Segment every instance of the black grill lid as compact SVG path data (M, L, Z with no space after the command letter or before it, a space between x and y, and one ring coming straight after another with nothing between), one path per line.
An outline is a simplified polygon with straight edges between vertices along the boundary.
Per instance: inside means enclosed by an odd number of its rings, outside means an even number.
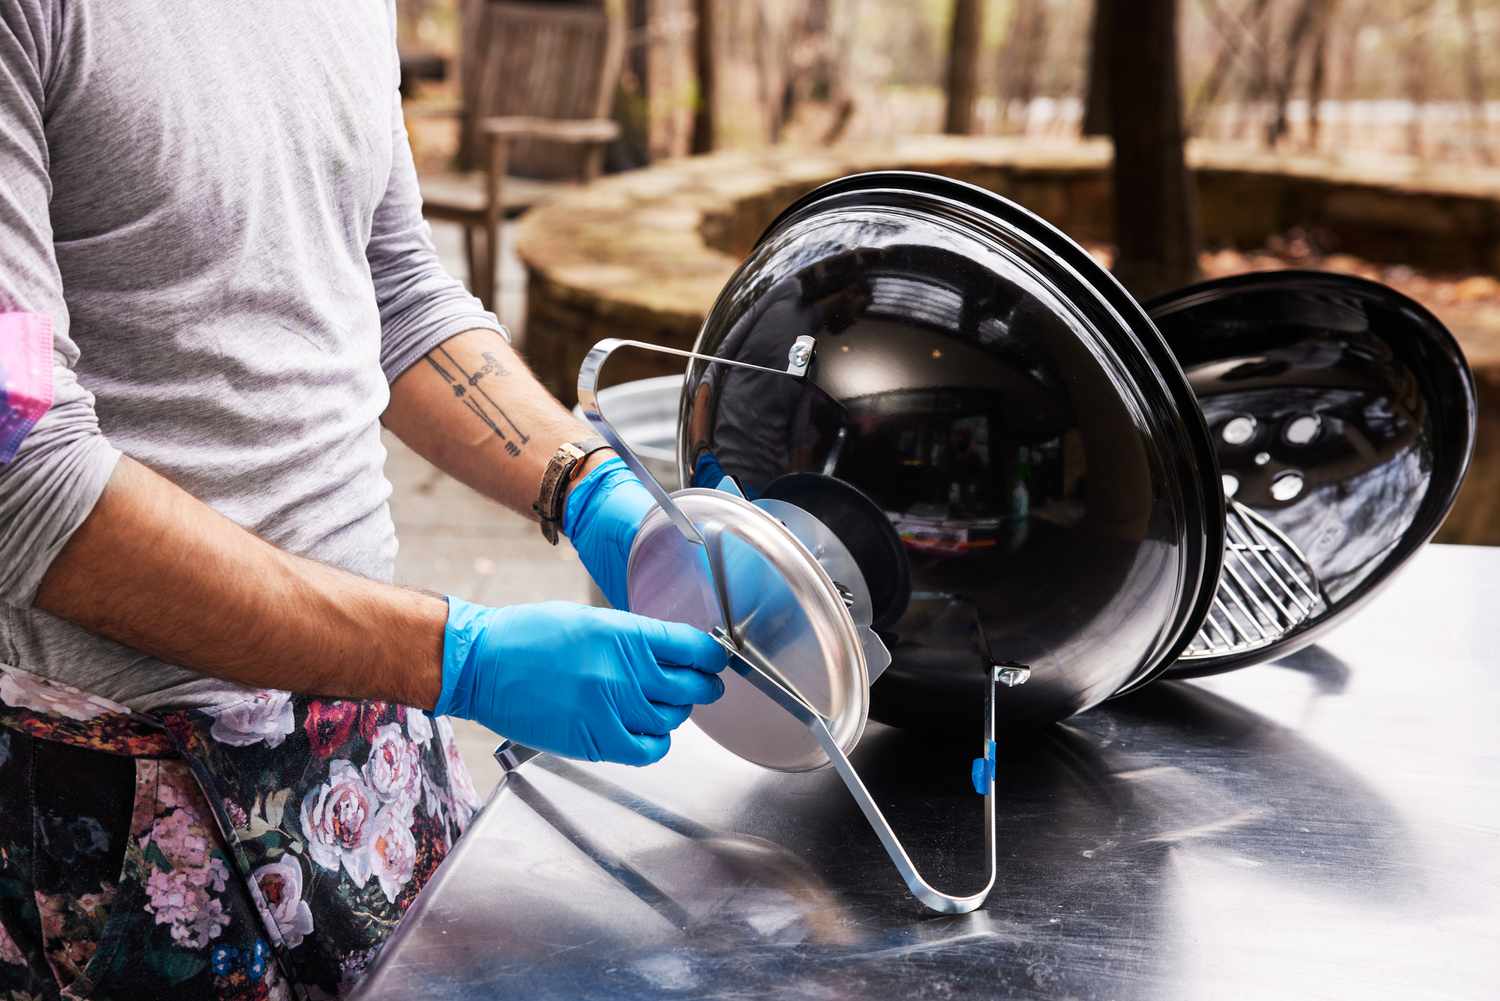
M1249 274L1199 284L1158 297L1147 306L1198 397L1215 445L1229 509L1226 559L1215 603L1170 674L1180 677L1214 673L1282 656L1312 641L1379 588L1437 530L1457 494L1472 452L1477 411L1472 375L1454 338L1438 319L1416 302L1385 286L1347 275L1292 271Z
M679 447L685 484L711 486L727 472L750 498L794 492L846 543L889 614L877 623L895 659L872 689L872 716L890 723L939 727L982 710L989 664L1016 659L1033 667L1031 683L1008 693L999 710L1011 720L1059 720L1153 677L1172 663L1206 614L1223 549L1223 510L1212 446L1192 392L1144 311L1082 248L1025 209L980 188L931 175L882 171L833 181L797 201L774 221L720 295L698 339L700 352L783 369L798 336L815 337L816 349L805 381L694 363L685 381ZM887 519L899 544L872 522L872 510ZM826 488L828 499L802 496Z

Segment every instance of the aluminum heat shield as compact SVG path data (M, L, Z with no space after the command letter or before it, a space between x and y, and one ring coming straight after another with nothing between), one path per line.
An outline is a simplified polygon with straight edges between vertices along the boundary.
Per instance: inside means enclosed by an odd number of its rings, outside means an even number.
M710 545L719 545L733 640L770 668L777 679L823 716L838 746L847 753L862 735L868 712L869 670L857 627L834 580L785 524L741 498L718 490L695 488L673 492L672 500ZM638 533L629 559L628 584L631 611L711 631L722 624L703 548L686 539L659 507L648 514ZM786 771L802 771L827 766L829 758L805 726L733 672L725 671L726 695L712 705L695 708L691 719L723 747L761 766Z
M773 516L795 536L824 569L840 591L856 627L865 656L869 680L872 685L891 663L891 654L872 629L873 609L870 589L853 555L836 534L821 521L803 509L786 501L763 498L752 503Z

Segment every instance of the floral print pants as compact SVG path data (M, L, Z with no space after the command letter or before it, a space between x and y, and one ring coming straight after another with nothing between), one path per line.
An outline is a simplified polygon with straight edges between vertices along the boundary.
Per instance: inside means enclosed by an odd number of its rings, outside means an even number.
M214 710L188 710L148 716L11 668L0 667L0 999L320 999L349 992L461 833L478 804L446 720L389 703L309 699L269 690Z

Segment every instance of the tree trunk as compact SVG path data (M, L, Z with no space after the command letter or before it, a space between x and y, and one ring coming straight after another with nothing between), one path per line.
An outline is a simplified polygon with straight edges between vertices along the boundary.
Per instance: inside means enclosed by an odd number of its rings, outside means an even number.
M694 0L695 19L694 59L698 88L691 140L691 151L695 154L707 153L714 149L717 129L716 99L717 89L717 47L715 33L715 0Z
M1198 239L1196 195L1186 163L1177 40L1178 0L1099 0L1114 6L1114 29L1110 36L1110 114L1115 153L1112 171L1115 197L1116 275L1131 292L1141 299L1189 283L1197 277Z
M1487 108L1484 78L1481 62L1481 37L1479 33L1473 0L1459 0L1459 9L1462 32L1464 37L1464 66L1467 96L1469 102L1472 138L1480 162L1490 164L1493 160L1489 144Z
M1320 9L1325 7L1326 0L1304 0L1294 15L1282 47L1283 60L1278 79L1274 82L1272 118L1266 129L1265 144L1274 148L1289 131L1288 107L1298 70L1313 39Z
M626 13L628 27L626 65L616 95L614 117L621 127L621 135L606 151L606 169L611 172L642 167L650 163L653 120L650 83L652 0L627 0Z
M1320 146L1321 130L1321 106L1326 92L1327 68L1331 27L1337 12L1339 0L1327 0L1326 7L1321 13L1313 47L1311 72L1308 90L1308 146L1315 153Z
M785 122L785 62L787 54L771 21L771 15L767 8L766 0L754 0L755 27L753 48L756 71L757 88L765 122L767 141L773 145L780 143Z
M1112 20L1115 8L1109 0L1095 0L1091 22L1087 74L1081 132L1084 137L1108 135L1110 130L1109 117L1109 55L1111 51Z
M822 136L822 143L832 145L840 140L852 121L856 110L856 102L851 85L851 69L854 32L859 14L855 0L829 0L827 11L828 17L825 33L825 49L826 99L833 115Z
M789 121L794 117L798 105L812 98L829 99L836 89L833 34L835 20L831 0L805 0L800 6L800 13L790 18L786 30L787 41L785 59L787 67L783 89L784 119Z
M951 134L969 134L973 133L978 84L980 44L982 39L984 0L955 0L951 25L947 72L947 99L944 126L944 132Z
M1411 117L1409 121L1407 142L1409 155L1420 157L1425 156L1424 119L1430 81L1428 44L1434 0L1413 0L1408 8L1407 41L1403 61L1407 97L1411 105Z
M650 57L652 49L651 34L653 0L628 0L627 9L630 43L627 66L637 90L642 96L650 93Z
M1002 118L1007 129L1013 125L1013 112L1019 108L1021 128L1024 132L1029 107L1036 96L1042 60L1046 50L1047 24L1045 0L1015 0L1012 15L1000 56L999 92Z
M1337 92L1343 94L1345 102L1342 115L1343 126L1341 130L1342 140L1347 147L1357 140L1356 103L1359 93L1360 62L1359 57L1359 27L1364 21L1369 12L1369 0L1362 0L1354 5L1352 10L1346 4L1343 19L1347 28L1343 31L1343 48Z

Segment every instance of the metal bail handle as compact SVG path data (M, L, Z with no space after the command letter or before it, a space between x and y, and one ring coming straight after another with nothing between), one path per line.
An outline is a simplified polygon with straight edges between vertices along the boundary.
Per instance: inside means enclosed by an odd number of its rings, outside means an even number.
M673 501L669 491L658 482L604 416L598 398L597 388L603 366L618 349L629 348L800 379L804 377L812 358L815 342L811 336L798 336L789 354L789 368L782 370L632 340L609 338L600 341L589 351L580 368L577 386L579 405L589 423L625 462L646 488L674 525L687 540L708 550L705 539L691 520ZM717 561L711 552L708 565L724 628L730 631L733 622Z
M719 630L713 637L732 654L730 667L809 729L823 749L915 899L934 912L949 914L969 913L981 907L994 887L997 874L997 855L994 782L995 706L997 687L1023 685L1029 678L1031 670L1017 664L992 666L987 690L981 759L976 759L976 772L983 772L983 781L976 775L976 791L982 791L985 799L985 852L987 859L987 878L983 888L971 895L957 896L939 891L924 879L818 711L778 684L771 672L757 662L754 652L740 650Z
M682 534L691 541L703 546L704 540L692 522L672 501L669 493L650 473L603 415L597 396L597 387L603 367L610 357L621 348L629 348L800 379L804 377L815 345L814 339L805 335L797 338L789 354L789 368L783 370L632 340L609 338L599 341L589 352L581 365L577 385L579 405L586 419L637 475Z

